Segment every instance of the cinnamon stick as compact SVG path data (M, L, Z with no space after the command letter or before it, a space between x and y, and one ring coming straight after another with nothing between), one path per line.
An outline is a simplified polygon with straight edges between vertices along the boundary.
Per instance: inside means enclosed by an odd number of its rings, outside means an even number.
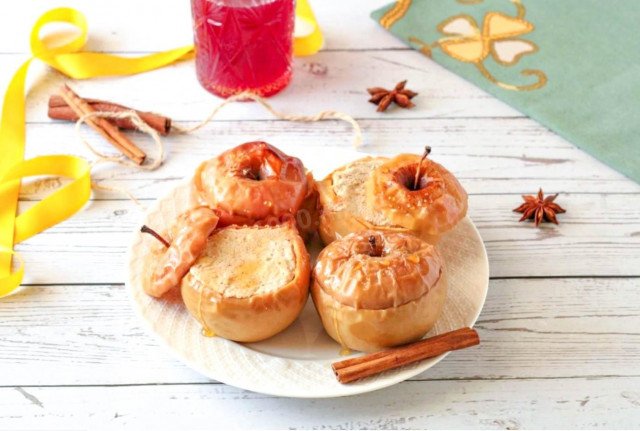
M146 154L121 133L116 127L105 119L100 117L87 118L87 124L91 127L122 153L133 161L138 164L142 164L146 158ZM67 85L63 85L59 90L60 95L71 109L80 117L97 111L72 91Z
M50 95L48 106L48 114L49 118L70 121L77 121L79 117L60 95ZM150 112L134 110L142 120L161 134L165 136L170 132L171 126L171 119L162 115ZM104 112L116 112L131 111L131 108L110 102L96 99L84 99L87 103L97 111ZM138 130L130 118L112 119L107 118L106 120L123 129Z
M470 328L463 328L454 331L439 335L407 345L333 363L332 367L340 383L347 383L404 365L439 355L451 351L469 347L479 344L479 338L477 332Z

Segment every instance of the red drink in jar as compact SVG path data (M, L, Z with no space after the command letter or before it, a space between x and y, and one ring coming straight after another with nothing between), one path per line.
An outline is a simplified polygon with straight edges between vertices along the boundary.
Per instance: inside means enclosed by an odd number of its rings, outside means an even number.
M272 95L285 88L291 79L292 67L294 18L295 0L191 0L196 56L196 68L198 79L204 88L220 97L228 97L246 90L264 96Z

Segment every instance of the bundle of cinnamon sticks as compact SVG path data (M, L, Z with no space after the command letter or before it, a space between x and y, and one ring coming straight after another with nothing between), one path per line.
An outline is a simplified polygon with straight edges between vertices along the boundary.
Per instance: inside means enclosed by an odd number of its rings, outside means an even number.
M47 114L50 118L71 121L77 121L80 117L97 112L118 113L132 111L130 108L113 103L94 99L82 99L65 84L59 90L58 94L50 96ZM102 136L123 154L138 164L142 164L146 157L145 153L118 130L118 128L137 130L137 127L130 118L114 118L93 117L87 118L86 123ZM133 110L148 125L162 135L167 135L171 128L171 119L156 113Z

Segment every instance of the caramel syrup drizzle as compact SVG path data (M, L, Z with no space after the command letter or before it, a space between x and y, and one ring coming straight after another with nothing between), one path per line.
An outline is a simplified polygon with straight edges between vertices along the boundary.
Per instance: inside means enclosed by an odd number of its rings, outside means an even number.
M204 294L205 287L201 284L200 289L198 304L198 319L202 326L201 334L206 337L214 337L216 336L215 332L208 327L203 317L202 312L202 302Z

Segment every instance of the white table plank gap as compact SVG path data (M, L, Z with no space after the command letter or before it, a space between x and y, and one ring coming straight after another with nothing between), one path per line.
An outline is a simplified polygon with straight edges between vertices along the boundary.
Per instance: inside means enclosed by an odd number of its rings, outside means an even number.
M433 157L457 175L470 194L470 214L480 230L489 254L492 277L487 302L477 325L483 344L473 349L452 353L444 362L409 381L381 391L346 399L306 401L276 398L247 392L211 381L178 362L151 337L134 316L123 281L124 254L132 231L139 226L142 211L118 194L96 191L86 208L71 219L17 246L27 265L26 287L0 302L0 428L187 428L191 427L248 428L639 428L640 412L640 187L542 126L404 45L368 17L370 12L391 0L310 1L326 35L325 51L311 57L296 59L292 85L270 101L276 109L293 114L314 114L324 109L341 110L359 119L366 143L358 152L349 147L353 133L346 123L294 124L276 120L254 103L227 106L212 123L194 135L166 137L167 159L155 172L140 172L109 165L96 168L93 180L129 189L147 205L188 176L200 162L244 141L264 139L301 158L319 179L339 165L368 154L419 153L426 144L434 147ZM188 2L133 0L97 2L69 0L64 3L86 13L91 31L87 49L134 56L192 43ZM70 82L81 96L101 98L144 110L160 111L183 125L194 125L221 101L203 90L194 78L193 61L189 61L137 76ZM72 154L93 158L78 142L72 125L47 119L47 98L67 79L36 60L29 71L27 109L27 157L48 154ZM0 17L0 98L15 70L29 57L29 32L38 15L59 3L46 0L13 3ZM559 193L558 202L568 210L557 226L517 223L518 215L510 211L521 202L520 194L534 194L540 186L546 193ZM408 87L420 93L412 110L392 109L381 115L367 101L366 86L389 86L408 78ZM23 210L65 181L38 178L24 183L20 206ZM85 139L103 151L112 151L91 131L83 127ZM129 135L152 153L148 138L134 132Z

